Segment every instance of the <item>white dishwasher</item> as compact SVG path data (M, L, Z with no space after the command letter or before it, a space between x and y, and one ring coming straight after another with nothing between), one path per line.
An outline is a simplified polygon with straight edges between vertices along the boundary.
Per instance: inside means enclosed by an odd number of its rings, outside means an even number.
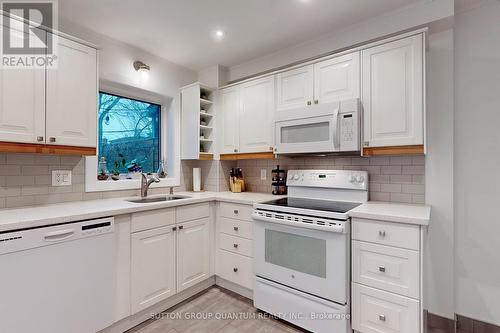
M112 324L113 320L113 305L115 290L115 251L114 222L113 218L92 220L0 233L0 332L31 333L94 333Z

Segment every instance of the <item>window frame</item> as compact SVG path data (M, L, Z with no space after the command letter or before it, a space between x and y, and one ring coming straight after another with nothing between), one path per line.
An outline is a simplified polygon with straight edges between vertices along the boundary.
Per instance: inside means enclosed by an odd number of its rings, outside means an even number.
M152 183L151 188L172 187L180 186L180 171L181 173L180 161L180 95L175 97L166 96L134 87L107 81L100 81L99 89L95 98L99 99L99 92L102 92L117 96L146 102L160 105L160 160L163 159L166 163L167 178L161 178L159 183ZM141 179L123 179L115 181L110 180L102 181L97 180L99 148L97 143L96 156L86 156L85 161L85 192L94 192L124 190L140 189ZM98 129L98 110L96 110L96 125ZM96 130L96 137L98 143L99 134Z

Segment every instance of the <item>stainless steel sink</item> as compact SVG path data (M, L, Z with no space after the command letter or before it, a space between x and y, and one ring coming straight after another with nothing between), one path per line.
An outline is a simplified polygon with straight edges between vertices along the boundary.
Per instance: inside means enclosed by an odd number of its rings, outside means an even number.
M185 199L191 198L189 196L179 195L170 195L168 196L159 197L155 197L147 198L149 197L144 198L131 200L127 200L128 202L137 203L153 203L167 201L171 201Z

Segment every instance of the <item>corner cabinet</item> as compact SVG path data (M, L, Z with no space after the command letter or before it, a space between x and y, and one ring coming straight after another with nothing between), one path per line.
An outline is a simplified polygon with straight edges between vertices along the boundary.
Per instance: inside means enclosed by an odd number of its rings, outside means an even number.
M275 84L274 76L267 77L250 81L221 90L219 94L220 105L222 137L221 141L220 150L221 154L242 154L267 153L272 155L273 147L273 124L275 104L274 92Z
M366 49L362 51L362 99L364 110L364 148L383 147L406 146L420 146L423 154L424 136L424 113L425 109L424 96L425 87L424 76L425 61L424 54L424 33L397 40Z
M48 153L59 154L95 155L97 140L98 84L97 61L97 49L58 35L57 56L57 68L25 69L20 70L6 69L0 69L0 152ZM46 36L47 32L40 32Z

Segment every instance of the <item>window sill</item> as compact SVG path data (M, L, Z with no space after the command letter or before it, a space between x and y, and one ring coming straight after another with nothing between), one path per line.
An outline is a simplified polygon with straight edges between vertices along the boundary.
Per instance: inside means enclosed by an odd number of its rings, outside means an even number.
M140 189L141 183L141 179L124 179L115 181L111 180L99 181L97 178L97 156L90 156L86 157L85 166L85 192L91 192L112 191L136 189ZM160 182L151 184L150 188L157 188L179 186L180 184L180 179L176 177L168 177L160 179Z

